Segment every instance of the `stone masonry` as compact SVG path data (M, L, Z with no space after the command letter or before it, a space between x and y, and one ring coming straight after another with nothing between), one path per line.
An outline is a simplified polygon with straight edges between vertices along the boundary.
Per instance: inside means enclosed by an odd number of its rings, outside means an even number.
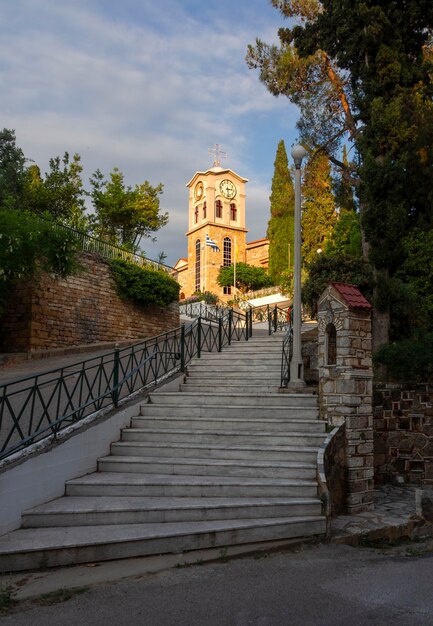
M166 307L152 306L143 306L119 297L107 262L98 255L91 253L84 253L80 260L84 269L76 275L63 280L59 280L44 274L36 284L19 284L2 319L0 335L0 350L4 352L25 352L103 342L151 337L179 326L179 316L178 301Z
M374 467L373 460L372 359L371 306L355 286L338 283L331 283L319 299L318 312L318 330L319 391L321 418L327 420L334 426L345 423L345 440L347 483L347 494L346 505L349 513L356 513L373 509L373 485Z
M422 485L433 485L433 385L409 383L402 384L382 382L378 382L374 387L374 440L375 462L375 479L377 483L392 482L405 482Z

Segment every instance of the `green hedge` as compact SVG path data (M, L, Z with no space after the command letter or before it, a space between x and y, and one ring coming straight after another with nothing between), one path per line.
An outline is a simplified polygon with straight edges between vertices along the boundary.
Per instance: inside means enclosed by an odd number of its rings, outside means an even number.
M156 270L152 268L142 268L138 266L122 260L111 260L110 266L116 285L120 297L134 300L134 301L143 305L154 305L165 306L178 299L180 287L176 280L163 271Z

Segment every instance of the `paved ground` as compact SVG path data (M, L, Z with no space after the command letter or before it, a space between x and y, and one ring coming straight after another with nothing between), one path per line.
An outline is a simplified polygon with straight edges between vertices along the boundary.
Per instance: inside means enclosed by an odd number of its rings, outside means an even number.
M433 576L433 545L427 545L425 553L416 552L412 545L406 545L388 554L381 550L340 545L319 545L297 547L292 551L215 563L170 569L125 579L115 583L103 583L86 590L81 588L71 593L70 599L63 593L26 601L14 608L12 614L4 614L1 620L2 626L74 626L78 624L90 624L94 626L121 625L178 626L347 626L375 625L380 626L427 626L433 624L432 580Z

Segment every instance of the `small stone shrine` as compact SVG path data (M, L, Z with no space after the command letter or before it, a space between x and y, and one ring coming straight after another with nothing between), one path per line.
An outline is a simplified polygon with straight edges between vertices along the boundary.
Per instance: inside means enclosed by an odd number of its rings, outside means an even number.
M330 284L319 299L318 308L318 348L320 416L334 426L345 423L345 443L347 479L348 490L346 504L349 513L357 513L373 509L374 466L373 461L373 421L372 392L373 382L372 359L371 305L364 297L356 286L335 282Z

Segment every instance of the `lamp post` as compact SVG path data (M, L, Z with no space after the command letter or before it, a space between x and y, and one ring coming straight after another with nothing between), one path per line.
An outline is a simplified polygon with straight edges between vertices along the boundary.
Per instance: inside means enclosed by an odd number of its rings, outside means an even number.
M295 145L290 152L294 160L295 168L295 204L294 227L294 287L293 310L293 349L292 358L290 364L290 381L287 388L296 390L305 387L303 368L303 363L301 349L301 166L303 158L308 154L304 147L300 145Z

